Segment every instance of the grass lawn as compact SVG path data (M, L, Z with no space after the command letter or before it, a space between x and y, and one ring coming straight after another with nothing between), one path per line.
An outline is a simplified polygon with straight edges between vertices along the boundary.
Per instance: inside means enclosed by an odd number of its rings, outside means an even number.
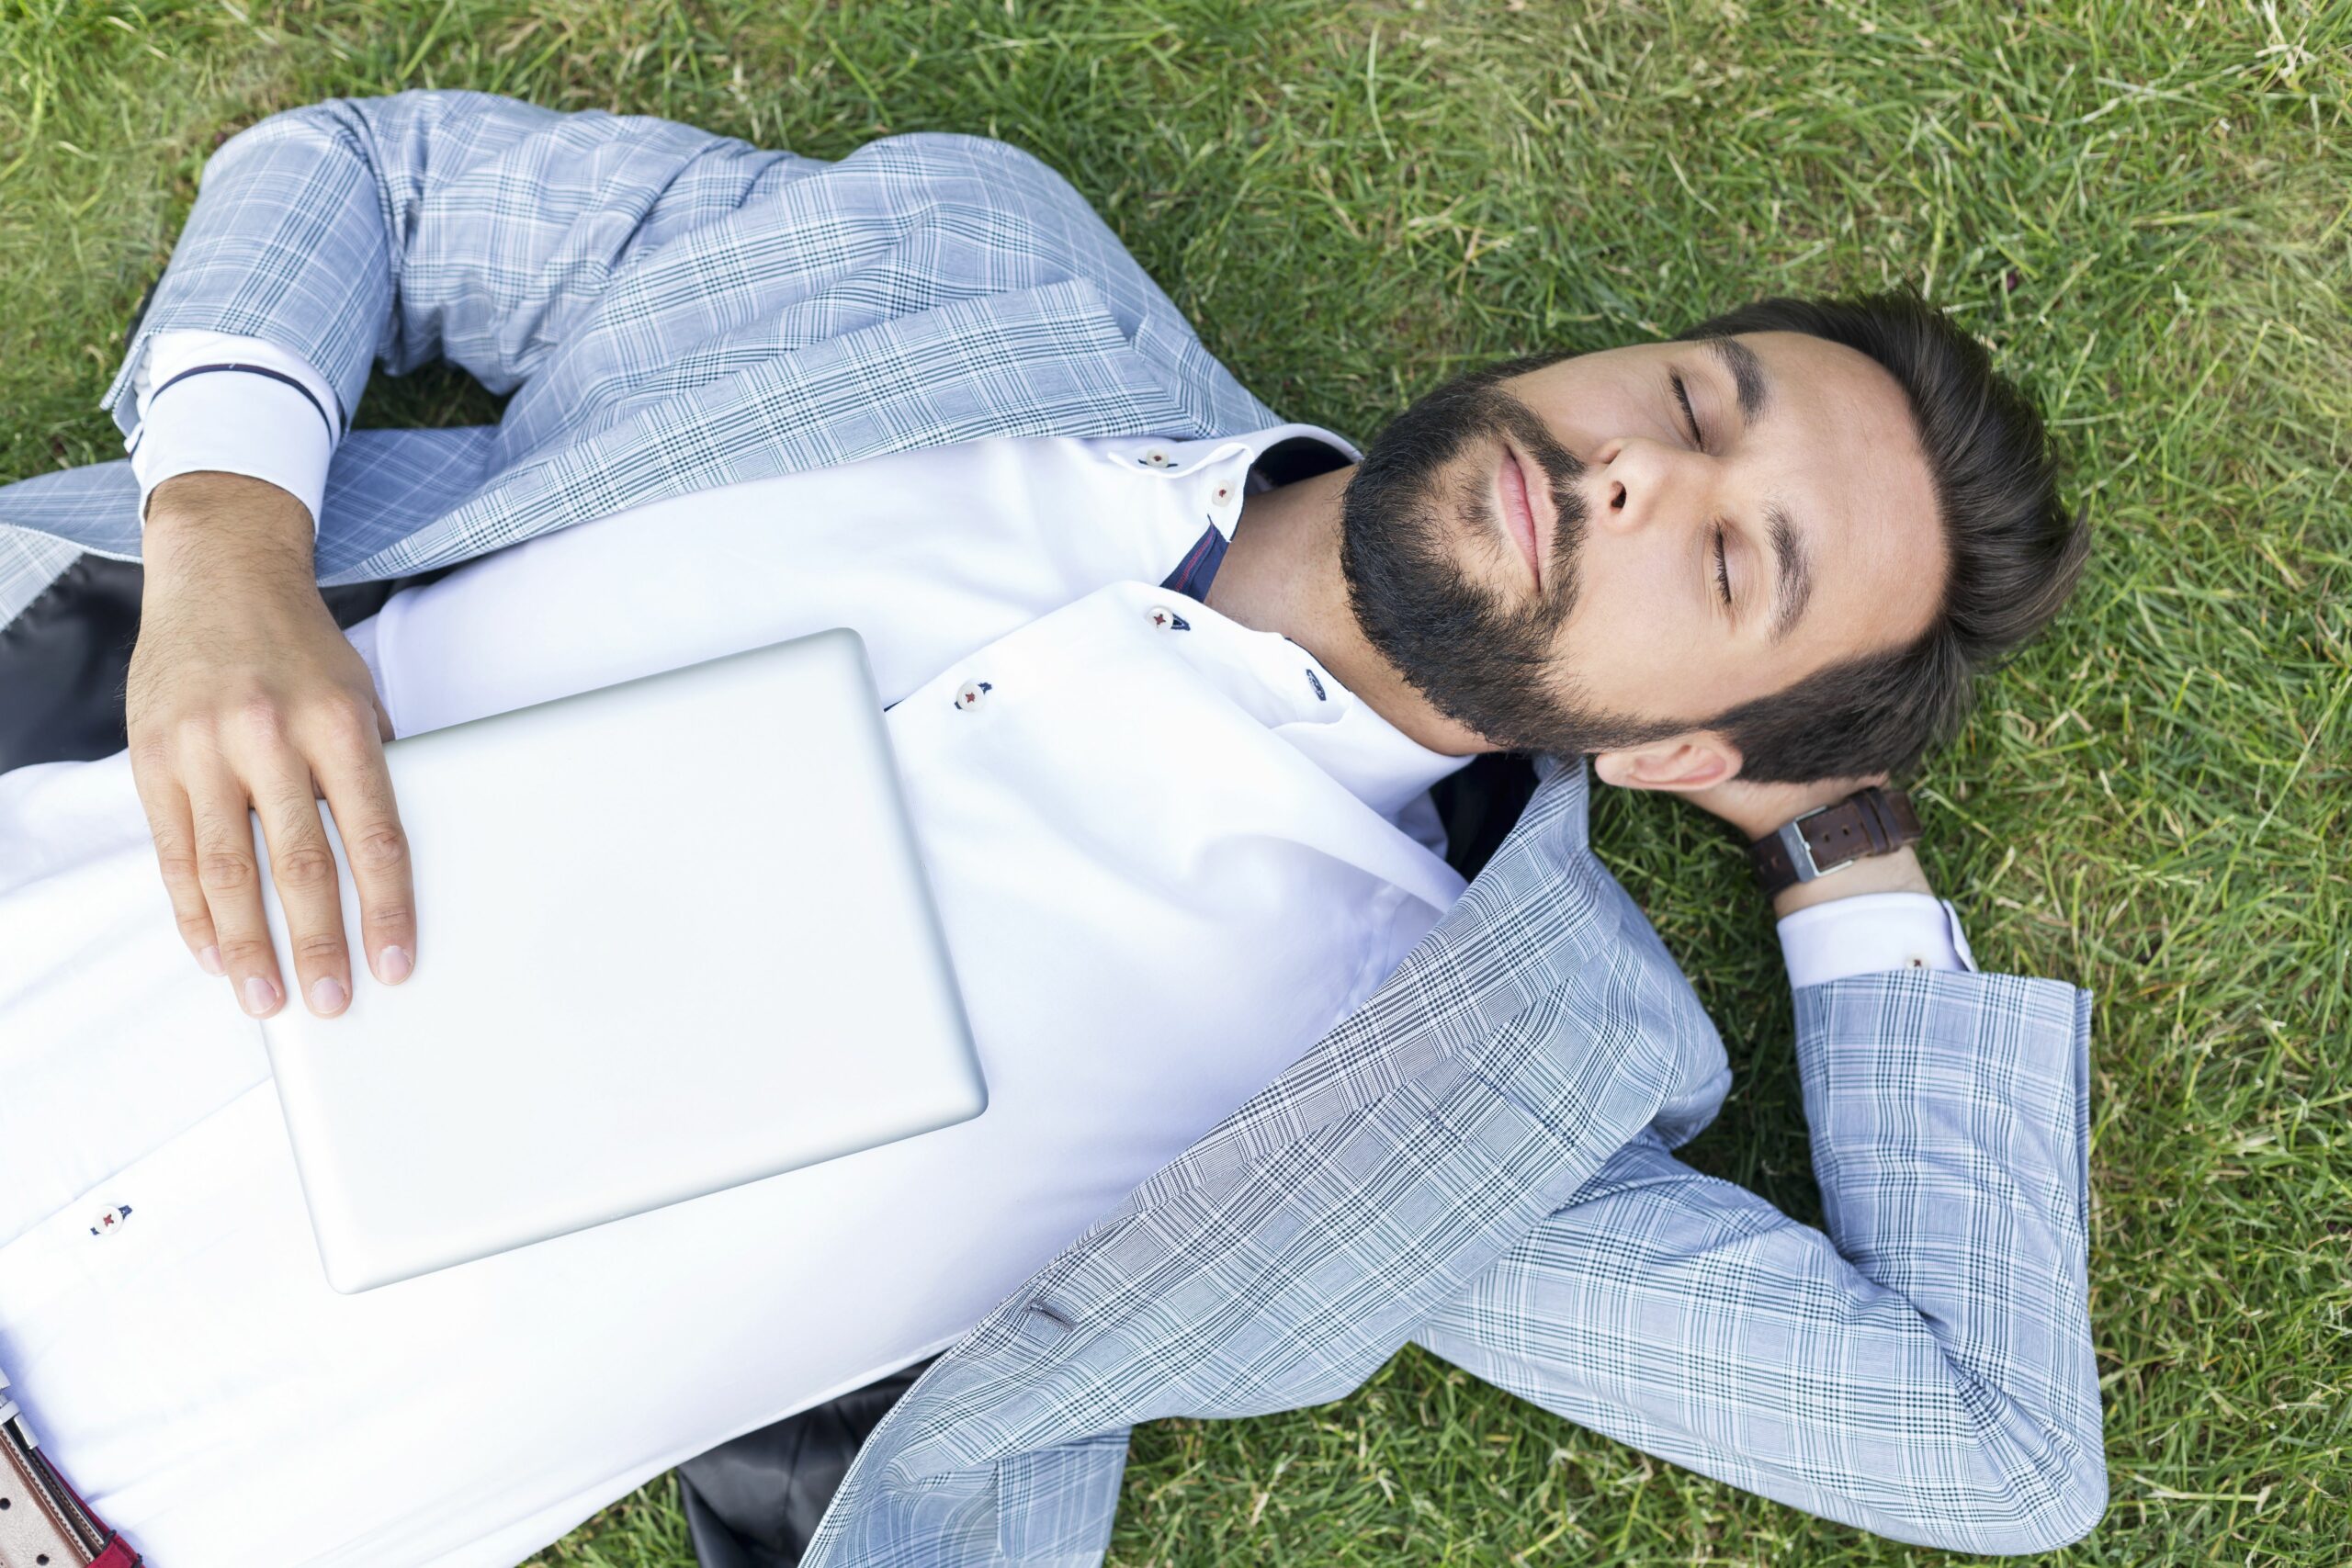
M471 0L0 0L0 479L121 456L97 404L128 314L167 255L208 152L266 113L322 97L438 85L673 118L830 158L885 132L959 129L1016 141L1068 172L1245 382L1283 414L1365 437L1420 389L1464 367L1537 347L1645 341L1748 296L1917 281L2042 401L2099 534L2093 569L2054 635L1991 685L1970 731L1919 782L1927 864L1987 968L2064 976L2095 990L2092 1286L2114 1500L2102 1528L2053 1562L2342 1564L2352 1561L2352 6L2342 1L1436 0L1351 5L1147 0L1103 4L553 0L514 9ZM1114 1564L1901 1563L1936 1558L1750 1497L1581 1430L1409 1348L1348 1399L1249 1422L1160 1421L1136 1430ZM1594 840L1698 984L1730 1046L1738 1087L1688 1158L1817 1218L1778 952L1735 844L1695 813L1601 791ZM546 1552L547 1564L690 1565L673 1481L664 1476ZM494 418L495 401L452 376L377 380L362 423Z

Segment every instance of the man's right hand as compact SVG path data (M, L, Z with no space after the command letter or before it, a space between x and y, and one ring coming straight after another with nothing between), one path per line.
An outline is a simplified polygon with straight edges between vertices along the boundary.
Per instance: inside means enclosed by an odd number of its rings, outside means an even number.
M381 746L393 733L365 662L336 626L317 588L312 564L312 519L302 502L277 485L234 474L198 471L165 480L153 491L144 526L141 625L127 677L126 718L132 771L182 936L207 973L228 976L246 1012L267 1017L283 1005L285 989L265 919L248 808L258 813L303 995L314 1014L334 1016L348 1004L352 984L336 867L315 801L327 800L352 868L372 975L395 985L412 969L415 942L411 868Z

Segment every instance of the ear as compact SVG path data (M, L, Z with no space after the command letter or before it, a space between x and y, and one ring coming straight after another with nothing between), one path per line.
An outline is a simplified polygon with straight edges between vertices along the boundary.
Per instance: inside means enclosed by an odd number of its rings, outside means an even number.
M1720 735L1695 731L1641 746L1597 753L1592 758L1594 772L1602 782L1618 787L1689 793L1707 789L1736 778L1743 760L1736 747Z

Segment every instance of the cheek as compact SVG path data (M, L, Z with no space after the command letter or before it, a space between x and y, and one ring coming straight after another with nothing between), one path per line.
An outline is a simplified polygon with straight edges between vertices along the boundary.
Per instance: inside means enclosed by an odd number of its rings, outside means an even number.
M1564 667L1577 680L1586 702L1612 712L1648 715L1685 712L1702 694L1722 634L1687 591L1678 592L1658 553L1627 541L1588 537L1577 604L1561 636Z
M1589 357L1563 362L1504 381L1501 385L1538 416L1555 438L1586 461L1612 435L1651 430L1653 423L1644 418L1636 404L1623 394L1615 373Z

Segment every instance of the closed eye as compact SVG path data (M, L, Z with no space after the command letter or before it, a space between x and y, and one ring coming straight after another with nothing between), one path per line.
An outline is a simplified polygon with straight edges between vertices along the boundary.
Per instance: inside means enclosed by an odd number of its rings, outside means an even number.
M1702 452L1706 449L1703 436L1700 430L1682 379L1678 372L1668 371L1673 392L1687 422L1695 446Z
M1728 579L1725 549L1724 530L1719 524L1714 529L1714 551L1716 566L1716 580L1723 603L1728 608L1732 603L1732 595Z

